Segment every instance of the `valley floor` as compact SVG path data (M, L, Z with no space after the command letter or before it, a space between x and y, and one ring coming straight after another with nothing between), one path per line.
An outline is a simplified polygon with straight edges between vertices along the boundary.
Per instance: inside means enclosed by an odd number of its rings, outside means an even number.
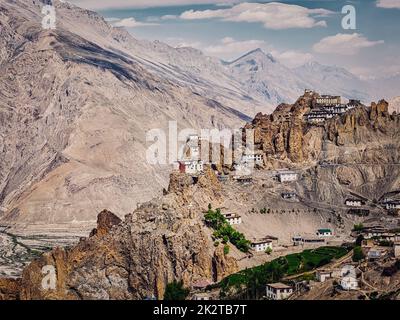
M26 235L11 232L8 227L0 226L0 278L4 277L9 278L16 278L20 276L24 268L34 259L44 252L48 251L57 246L69 246L75 244L79 239L79 235L56 233L42 235L44 234L24 234Z

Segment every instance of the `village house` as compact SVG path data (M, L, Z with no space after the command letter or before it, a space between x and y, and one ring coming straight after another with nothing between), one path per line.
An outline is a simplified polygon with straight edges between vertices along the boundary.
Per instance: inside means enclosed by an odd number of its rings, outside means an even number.
M367 256L368 260L372 261L377 260L378 260L383 257L384 253L382 250L376 248L372 248L368 251Z
M287 200L295 201L299 201L297 194L293 192L285 192L281 194L282 199Z
M346 206L351 207L360 207L364 205L365 204L364 201L363 201L359 199L346 199L345 204Z
M285 172L280 172L278 175L279 180L281 183L292 182L297 181L298 179L298 174L295 172L291 171L287 171Z
M223 215L230 225L238 225L242 223L242 219L240 215L233 213L224 213Z
M333 235L333 233L331 229L321 229L317 230L317 233L316 233L318 237L332 237Z
M268 249L273 249L273 244L274 240L277 240L277 238L273 238L273 237L268 236L264 238L263 239L255 240L251 243L251 247L254 251L259 252L264 252Z
M333 277L333 271L327 270L318 270L316 273L316 277L317 281L322 282L324 282L329 279Z
M373 226L371 227L365 227L361 232L361 233L365 239L379 238L388 231L384 227L380 226Z
M243 163L249 163L262 164L263 162L263 153L260 151L257 151L253 152L248 152L243 155L241 161Z
M252 176L248 176L246 175L244 176L238 176L234 177L235 180L240 183L245 185L247 184L251 184L253 180Z
M293 293L293 289L292 287L282 283L275 283L273 284L267 284L266 289L266 298L270 300L284 300L289 298Z
M294 246L307 245L313 245L325 243L325 239L324 237L320 237L309 235L304 236L298 235L297 235L292 238L293 244Z
M385 204L385 206L387 210L396 209L400 209L400 201L398 200L394 200L392 201L387 201Z

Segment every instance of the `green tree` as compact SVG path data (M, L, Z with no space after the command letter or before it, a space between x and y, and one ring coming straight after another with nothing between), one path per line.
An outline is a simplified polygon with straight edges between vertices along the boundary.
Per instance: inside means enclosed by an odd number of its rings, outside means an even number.
M365 257L361 247L360 246L356 246L353 251L353 254L352 259L354 262L358 262L364 259Z
M229 245L225 245L224 248L224 254L227 255L229 254L230 250L230 249Z
M359 232L357 231L362 231L364 227L362 223L358 224L355 224L353 228L353 231Z
M171 301L176 301L185 300L188 295L189 295L190 291L189 289L185 288L184 289L183 283L182 281L178 282L177 281L173 281L172 283L167 284L164 296L164 300Z

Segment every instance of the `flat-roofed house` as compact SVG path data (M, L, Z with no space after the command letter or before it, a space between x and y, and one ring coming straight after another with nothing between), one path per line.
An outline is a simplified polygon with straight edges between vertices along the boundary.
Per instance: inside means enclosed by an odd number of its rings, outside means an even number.
M365 204L364 203L362 200L356 199L346 199L345 204L346 206L351 207L360 207Z
M251 246L252 249L257 252L264 252L268 249L273 249L273 239L269 237L268 237L261 239L252 241Z
M333 277L333 271L327 270L318 270L316 273L316 277L317 281L322 282L324 282L329 279Z
M317 232L317 236L320 237L332 237L333 235L333 233L331 229L318 229Z
M224 213L223 215L230 225L238 225L242 223L242 219L241 216L235 213Z
M263 162L263 153L260 151L257 151L253 152L249 152L245 153L242 157L242 163L251 163L262 164Z
M279 180L281 183L292 182L297 181L298 179L298 175L296 172L290 171L283 171L285 172L280 172L278 175Z
M284 300L289 298L293 293L293 289L291 286L281 283L275 283L271 284L267 284L266 287L266 295L267 299L272 300Z
M380 259L383 255L384 254L382 250L371 248L368 252L367 254L368 260L372 260L371 261Z
M400 202L399 200L395 200L393 201L389 201L385 203L385 206L387 210L396 209L400 209Z
M307 245L315 245L325 243L326 241L325 237L321 237L314 235L307 235L303 236L299 235L297 235L292 238L293 244L294 246Z
M285 192L281 193L281 195L282 199L286 200L297 201L299 200L297 194L293 192Z

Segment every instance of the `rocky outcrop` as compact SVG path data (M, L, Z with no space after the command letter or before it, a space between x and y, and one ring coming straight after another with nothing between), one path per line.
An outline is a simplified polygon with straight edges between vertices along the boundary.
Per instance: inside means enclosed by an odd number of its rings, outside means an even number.
M288 165L292 165L324 161L331 157L338 157L341 151L345 152L347 148L355 148L361 145L370 146L382 146L382 142L392 144L393 135L398 135L400 130L398 116L389 114L387 101L382 100L377 103L372 103L371 107L360 106L338 117L328 120L321 126L313 126L306 123L303 115L314 107L315 94L305 94L293 105L284 104L279 106L272 115L257 114L252 124L247 124L246 129L255 129L255 143L261 146L261 150L266 154L267 164L273 165L283 160ZM330 155L325 146L331 143L335 144Z
M94 236L101 237L102 237L108 234L114 226L119 225L122 221L121 219L114 214L107 210L103 210L98 216L97 223L97 228L96 228L91 232L90 237Z
M166 285L175 280L182 281L189 289L194 282L206 279L211 282L218 281L230 274L238 271L237 261L232 257L225 255L222 246L214 247L210 232L204 223L202 209L210 203L217 203L220 186L212 170L207 169L205 175L194 181L186 178L180 173L172 173L169 192L163 197L143 205L133 213L127 215L123 222L111 212L105 210L99 214L97 227L87 239L83 239L74 247L65 249L57 248L35 260L24 270L20 284L21 289L19 293L21 299L141 299L154 296L160 299L163 297ZM48 281L50 275L44 271L54 268L55 289L43 286L43 281Z

